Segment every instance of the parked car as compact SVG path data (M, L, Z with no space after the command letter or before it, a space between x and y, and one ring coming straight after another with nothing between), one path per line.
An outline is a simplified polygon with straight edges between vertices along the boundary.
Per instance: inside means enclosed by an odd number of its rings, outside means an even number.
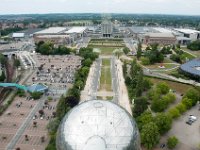
M193 122L197 120L197 117L193 115L190 115L189 118L189 120L193 121Z
M186 124L191 125L192 125L193 121L192 120L188 120L187 122L186 120Z

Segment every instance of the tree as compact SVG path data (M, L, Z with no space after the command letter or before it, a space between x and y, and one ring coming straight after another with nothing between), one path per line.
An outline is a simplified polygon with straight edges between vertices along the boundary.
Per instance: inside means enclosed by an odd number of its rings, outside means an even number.
M159 89L160 89L161 93L163 94L167 94L168 93L170 89L166 82L161 82L159 83L158 83L156 87Z
M172 123L172 119L169 115L162 113L158 113L160 114L157 114L155 118L155 122L158 128L159 132L161 135L165 133L171 129Z
M175 148L179 141L175 136L171 136L173 137L169 137L167 141L167 146L170 150L171 149Z
M14 61L14 65L17 69L20 65L21 64L19 59L15 59Z
M192 107L192 100L186 97L182 99L182 104L184 104L188 110L189 109Z
M3 70L0 77L0 82L3 82L6 78L5 72Z
M31 92L31 97L35 100L40 99L40 97L41 97L43 93L39 92L33 92L32 94Z
M169 115L174 119L179 117L180 115L180 114L179 110L174 107L174 108L169 109L168 114Z
M92 60L89 58L88 58L82 62L83 66L85 66L90 67L92 63Z
M192 106L195 106L198 101L200 100L200 96L199 92L195 89L193 88L191 88L188 90L187 91L183 98L187 98L192 100Z
M186 106L182 103L178 103L180 104L176 105L176 109L178 109L181 114L185 112L186 112Z
M164 100L169 104L172 103L176 100L176 96L172 93L170 93L172 92L168 93L164 96L161 98Z
M75 84L74 84L79 90L83 89L84 85L83 81L79 80L75 81Z
M150 89L151 89L151 88L153 84L151 81L151 80L145 78L143 81L143 85L144 91L146 91Z
M44 110L40 109L42 110L39 110L38 112L40 115L41 116L45 115L44 114Z
M125 76L127 73L127 62L125 61L123 65L123 75Z
M144 146L148 149L152 149L155 145L159 143L160 136L158 130L158 128L155 123L151 122L149 123L144 125L141 131L141 143L145 145Z
M148 98L153 101L154 100L159 100L161 97L161 93L160 89L154 88L155 89L150 89L147 95L148 95Z
M143 87L143 71L141 70L139 70L137 77L136 81L137 80L135 91L136 97L141 96L144 88Z
M5 65L6 64L6 60L5 56L1 53L0 54L0 64Z
M142 46L140 42L138 44L137 55L137 59L141 59L140 58L142 54Z
M129 48L125 47L126 48L123 48L124 55L125 53L126 55L130 52Z
M65 98L66 104L67 105L72 108L77 105L78 105L79 101L80 100L75 97L71 96L68 96Z
M148 57L141 57L142 66L143 65L150 65L150 61Z
M140 116L148 107L147 97L146 99L146 97L138 97L140 98L136 98L134 101L134 105L133 112L134 117Z
M83 77L87 77L87 76L89 72L89 67L85 67L87 66L81 68L80 73Z
M146 111L143 113L136 119L137 121L138 127L140 131L146 123L147 124L150 122L154 122L154 119L150 111Z
M50 121L47 126L47 128L49 133L52 134L56 133L58 126L59 128L60 121L57 119L53 119L55 120L50 120Z
M151 109L155 112L163 112L168 106L168 102L162 99L157 99L159 100L153 100L151 104Z

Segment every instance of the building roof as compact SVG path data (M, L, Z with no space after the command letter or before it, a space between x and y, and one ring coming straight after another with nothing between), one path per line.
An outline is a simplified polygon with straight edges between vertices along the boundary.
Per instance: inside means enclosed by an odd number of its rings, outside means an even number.
M132 32L140 34L143 34L151 32L152 33L156 33L160 32L151 27L141 27L135 26L133 27L128 28L132 31Z
M24 38L25 34L23 33L13 33L12 36L14 38Z
M54 35L40 35L36 37L38 38L67 38L71 36L67 35L56 35L52 34Z
M82 33L88 28L84 27L74 27L72 28L65 32L65 33L69 34L76 33Z
M62 33L66 30L68 29L65 27L51 27L37 32L34 33L37 34L57 34Z
M173 33L171 29L159 27L154 27L153 29L161 33Z
M57 138L57 149L60 150L112 150L122 150L124 149L139 150L140 145L139 134L136 123L135 122L127 111L123 108L111 102L107 101L95 100L90 100L92 101L87 101L80 104L72 109L64 118L58 131Z
M28 90L30 92L43 92L48 89L48 87L42 84L34 84L30 86L29 85Z
M148 33L144 35L147 36L154 38L175 38L175 36L171 33Z
M176 36L177 40L180 40L191 41L191 39L187 37L178 36L177 38Z
M180 66L181 70L182 70L188 73L195 75L200 76L200 58L196 59L194 59Z
M195 30L191 29L173 29L179 32L187 34L191 34L200 33L200 31Z

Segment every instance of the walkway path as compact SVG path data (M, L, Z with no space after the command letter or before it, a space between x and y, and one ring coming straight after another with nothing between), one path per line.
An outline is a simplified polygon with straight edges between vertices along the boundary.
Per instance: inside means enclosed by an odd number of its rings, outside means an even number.
M129 99L128 94L127 87L126 87L123 75L122 67L122 63L121 61L117 59L118 60L115 60L116 69L117 71L116 70L117 74L117 79L119 83L118 84L118 95L119 93L118 100L118 104L122 106L124 108L132 115L132 113Z
M98 59L94 62L90 68L90 69L86 83L84 90L81 93L81 102L84 101L89 100L96 99L97 93L97 91L99 87L100 80L101 64L102 63L100 58Z

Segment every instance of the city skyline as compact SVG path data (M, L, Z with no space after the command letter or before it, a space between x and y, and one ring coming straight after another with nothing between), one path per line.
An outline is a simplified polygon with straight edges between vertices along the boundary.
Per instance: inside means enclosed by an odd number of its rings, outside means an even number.
M0 15L11 14L37 14L60 13L120 13L143 14L158 14L181 15L199 15L200 11L199 7L200 5L200 1L196 0L190 0L190 2L184 2L180 0L155 0L151 1L147 0L108 0L110 1L90 0L85 1L77 0L41 0L43 1L35 0L34 1L28 0L20 0L22 1L14 0L2 0L0 8Z

